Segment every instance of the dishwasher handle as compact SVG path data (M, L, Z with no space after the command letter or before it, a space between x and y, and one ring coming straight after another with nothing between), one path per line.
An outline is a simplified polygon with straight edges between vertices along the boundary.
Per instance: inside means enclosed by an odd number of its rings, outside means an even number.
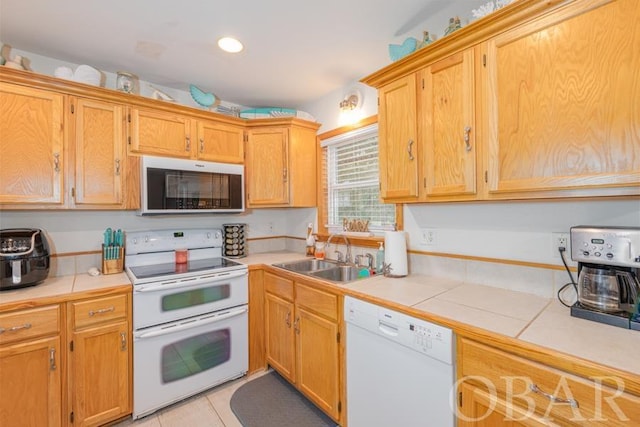
M399 333L398 327L395 325L379 320L378 326L378 330L384 334L391 337L397 337Z

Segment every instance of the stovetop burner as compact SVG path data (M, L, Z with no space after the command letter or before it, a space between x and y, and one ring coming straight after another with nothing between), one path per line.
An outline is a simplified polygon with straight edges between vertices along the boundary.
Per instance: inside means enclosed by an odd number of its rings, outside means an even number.
M176 274L194 273L209 272L213 273L217 270L230 267L241 266L242 264L220 257L214 258L198 260L192 260L185 264L167 263L148 265L134 266L130 267L131 272L138 280L142 279L157 278L160 280L166 277Z

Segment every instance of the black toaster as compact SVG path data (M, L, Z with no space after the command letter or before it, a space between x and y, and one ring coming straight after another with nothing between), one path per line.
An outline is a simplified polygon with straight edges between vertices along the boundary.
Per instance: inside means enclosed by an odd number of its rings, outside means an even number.
M46 279L49 273L50 261L49 245L41 229L19 228L0 230L0 290L7 290L36 285Z

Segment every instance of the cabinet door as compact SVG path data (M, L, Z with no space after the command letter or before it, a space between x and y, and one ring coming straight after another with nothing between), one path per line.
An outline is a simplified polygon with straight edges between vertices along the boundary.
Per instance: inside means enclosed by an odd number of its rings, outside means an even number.
M571 189L593 189L588 195L615 195L615 191L605 192L607 187L628 187L637 193L640 180L640 53L640 2L633 0L620 0L605 2L575 2L554 13L499 35L487 43L485 82L485 106L488 116L488 193L496 197L509 193Z
M393 200L407 198L416 198L418 194L418 158L420 149L417 144L417 111L416 76L412 74L380 88L379 93L379 149L381 197L386 200Z
M476 190L476 157L474 105L474 65L473 50L469 49L436 63L421 71L423 86L421 93L421 101L423 178L422 187L427 197L437 196L475 194Z
M295 357L294 334L293 324L294 322L294 310L293 303L285 300L271 293L267 292L265 295L265 318L266 358L268 363L282 375L292 382L295 382Z
M249 131L246 152L247 202L247 206L274 205L283 205L289 202L288 142L288 134L287 129L279 128L257 128Z
M62 421L61 402L62 393L61 384L60 338L56 336L0 347L0 426L22 426L37 427L44 426L55 427L60 426Z
M59 205L64 204L64 127L64 95L57 93L0 82L0 203L37 203Z
M130 389L129 385L130 371L129 344L129 325L128 321L122 321L73 332L73 349L70 360L70 392L71 398L70 409L73 413L74 425L79 426L99 425L130 413Z
M459 389L461 406L457 415L457 423L458 427L495 427L499 426L520 427L529 427L558 426L551 421L538 416L534 413L526 408L520 407L504 400L495 394L493 395L479 388L465 384L462 384Z
M179 158L191 158L196 149L191 140L191 120L185 116L156 110L130 109L131 130L130 151L133 153L174 157Z
M242 127L209 121L201 120L197 122L198 142L198 152L197 156L199 159L216 162L231 163L244 163L244 154L243 143L244 131Z
M90 205L112 205L116 207L123 204L123 178L126 158L124 140L124 106L100 101L79 98L75 102L74 114L75 118L75 205L79 206Z
M335 419L339 419L339 367L338 325L303 308L296 306L296 318L295 323L297 354L297 378L296 382L300 390L318 405L322 410Z

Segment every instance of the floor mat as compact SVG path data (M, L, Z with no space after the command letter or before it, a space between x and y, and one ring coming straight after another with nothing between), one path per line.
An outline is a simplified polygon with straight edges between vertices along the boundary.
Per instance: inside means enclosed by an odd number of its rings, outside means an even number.
M335 427L336 423L324 414L276 372L273 371L256 379L250 381L238 388L231 397L230 405L233 412L244 427Z

